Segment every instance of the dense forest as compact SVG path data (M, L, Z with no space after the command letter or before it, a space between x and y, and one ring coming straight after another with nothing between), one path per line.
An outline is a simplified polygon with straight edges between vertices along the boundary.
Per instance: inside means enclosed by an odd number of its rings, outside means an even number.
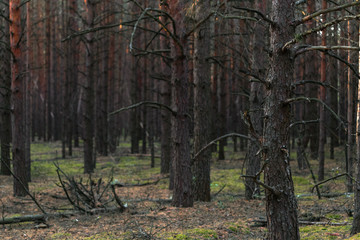
M158 164L159 174L168 178L167 187L172 192L171 205L175 207L194 207L194 202L210 202L213 196L211 174L213 164L230 164L226 156L229 152L243 156L242 173L238 175L238 184L244 184L243 199L264 202L266 213L267 239L300 239L298 203L292 170L301 175L310 174L315 197L322 198L321 186L327 182L342 179L343 192L353 194L351 211L351 236L360 232L360 143L357 132L360 125L359 60L360 2L347 0L272 0L83 0L0 0L0 107L1 175L11 176L14 199L29 196L36 202L29 187L34 174L32 145L59 143L59 159L72 159L81 150L82 176L90 176L99 174L97 162L125 153L131 156L150 156L149 168L155 168ZM69 186L76 183L55 163L60 184L67 189L60 176L69 180ZM113 186L114 197L123 212L124 208ZM77 210L89 211L90 205L82 207L73 203ZM124 143L129 143L128 148L119 150ZM334 168L340 169L334 176ZM83 195L90 193L83 190Z

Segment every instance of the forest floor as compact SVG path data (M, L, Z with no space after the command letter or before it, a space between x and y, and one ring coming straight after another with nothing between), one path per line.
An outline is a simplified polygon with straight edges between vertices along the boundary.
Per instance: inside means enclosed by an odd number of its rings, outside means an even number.
M207 203L197 202L193 208L176 208L171 205L171 193L168 189L168 177L159 174L159 158L156 158L155 168L150 168L150 157L146 155L132 155L128 153L128 144L122 144L118 152L108 157L98 157L96 171L91 177L95 181L101 177L106 184L113 177L112 181L124 185L116 188L116 193L127 207L124 212L114 210L94 212L86 214L74 211L59 183L54 162L56 162L64 172L78 180L82 178L85 183L89 176L82 174L83 168L81 149L75 149L72 158L62 159L58 156L61 152L60 143L34 143L32 147L32 181L29 189L47 213L64 213L63 216L48 216L46 223L28 222L1 225L0 239L180 239L264 239L267 231L264 225L265 215L265 201L262 193L258 200L245 201L243 180L239 177L244 171L244 153L227 152L227 160L216 161L216 153L213 157L211 182L212 201ZM300 220L306 221L307 225L300 225L301 239L347 239L351 228L353 203L353 195L345 193L345 181L343 177L328 182L319 187L325 197L319 200L311 190L313 183L309 170L297 170L296 161L292 161L293 176L298 203ZM2 219L42 213L29 197L19 198L12 197L12 177L0 176L0 213ZM340 150L336 160L326 159L327 177L333 177L343 172L342 154ZM311 164L315 173L317 161L313 160ZM351 239L360 239L360 235L351 237Z

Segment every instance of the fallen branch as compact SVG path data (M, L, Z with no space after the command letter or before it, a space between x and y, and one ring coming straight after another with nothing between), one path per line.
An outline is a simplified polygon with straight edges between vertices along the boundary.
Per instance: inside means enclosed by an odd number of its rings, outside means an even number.
M43 214L41 215L30 215L20 216L8 218L3 218L0 220L0 224L4 225L5 224L12 224L24 222L35 222L37 223L44 222L42 223L46 222L46 216L48 215Z
M113 181L111 184L112 186L123 187L134 187L141 186L156 185L161 179L165 179L164 178L161 178L157 179L158 180L152 182L148 182L136 184L124 184L117 181Z
M64 217L71 216L78 214L82 214L85 212L81 211L67 211L69 212L55 213L51 214L51 213L46 214L32 215L16 216L18 217L2 218L0 220L0 225L9 224L13 224L17 223L28 222L45 223L48 218ZM88 212L94 214L108 212L118 211L121 210L117 207L114 207L110 208L95 208Z
M0 160L6 167L9 171L12 176L20 183L26 192L41 211L42 212L45 214L47 213L41 206L40 204L36 199L29 191L25 186L23 182L16 176L6 162L1 158L0 159Z
M322 222L304 221L299 221L299 224L302 225L319 225L326 226L324 225L333 226L342 226L349 225L349 223L347 222L338 223L328 222ZM255 224L254 224L249 227L263 227L267 225L267 220L263 219L256 219L258 220L254 220Z

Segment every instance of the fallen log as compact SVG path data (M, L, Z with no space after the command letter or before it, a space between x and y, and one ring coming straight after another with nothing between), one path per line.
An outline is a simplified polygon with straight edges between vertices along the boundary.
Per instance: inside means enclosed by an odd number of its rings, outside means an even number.
M45 223L49 218L64 217L72 216L78 214L84 214L84 212L80 211L66 211L68 212L56 213L43 214L35 215L28 215L20 216L5 218L1 218L0 221L0 225L11 224L26 222ZM108 212L123 211L118 207L112 207L108 208L95 208L85 212L85 214L95 214Z
M328 221L329 222L323 222L305 221L301 221L300 219L299 224L302 225L321 225L326 226L324 225L335 226L344 226L349 224L348 222L344 222L336 223ZM254 224L249 227L265 227L267 224L267 220L263 219L256 219L258 220L254 220L255 224Z
M20 216L8 218L3 218L0 220L0 224L4 225L5 224L12 224L24 222L36 222L38 223L47 221L45 215L41 214L43 215L30 215Z

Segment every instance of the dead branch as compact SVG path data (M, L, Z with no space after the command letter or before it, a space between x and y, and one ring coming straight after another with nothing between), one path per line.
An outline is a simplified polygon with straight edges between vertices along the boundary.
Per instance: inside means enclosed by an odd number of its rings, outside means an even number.
M162 179L160 178L153 182L149 182L137 184L125 184L115 181L114 180L111 184L111 186L124 187L133 187L142 186L155 185Z
M248 11L246 12L251 12L255 13L260 16L263 20L271 24L272 25L276 24L272 21L272 20L265 16L265 14L255 9L252 9L243 7L233 6L234 9Z
M42 208L40 204L35 198L29 191L25 186L21 180L16 176L6 162L1 158L0 159L0 160L6 167L9 171L12 176L20 183L26 192L30 197L32 200L41 211L42 213L47 214L47 212Z
M350 174L346 173L342 173L344 174L340 174L335 176L322 181L318 183L313 186L311 191L313 192L314 188L318 187L318 186L323 184L327 182L338 178L343 176L347 176Z
M56 163L57 171L58 176L61 186L64 191L67 198L72 205L81 212L92 213L94 209L102 208L107 209L109 204L115 200L120 207L121 213L125 208L120 199L113 190L113 199L108 191L110 186L113 188L112 184L113 180L112 174L110 180L106 185L101 178L96 181L92 179L90 174L87 181L83 183L82 178L78 181L71 177L67 176L60 168ZM61 179L65 176L65 180Z
M304 101L311 102L313 101L318 102L324 106L322 107L325 107L340 123L340 124L344 126L344 122L341 119L338 114L333 111L326 103L321 100L317 98L312 98L301 96L299 97L291 98L284 101L283 104L289 104L293 102L300 101Z
M233 137L237 137L244 138L248 140L256 141L255 139L245 135L236 133L231 133L224 135L217 138L213 140L202 148L202 149L195 154L194 155L192 159L192 165L194 162L199 156L201 154L208 148L214 144L218 141L224 139L224 138Z
M327 226L325 225L334 226L342 226L349 225L349 223L347 222L338 223L328 222L322 222L304 221L299 221L299 224L302 225L322 225ZM256 219L258 220L254 220L255 224L251 225L250 227L263 227L267 225L267 220L263 219Z
M167 110L171 112L173 116L175 116L177 115L176 111L175 111L168 106L167 105L156 102L148 101L145 101L141 102L125 107L122 108L113 112L109 113L108 116L111 116L127 110L130 110L141 106L144 105L155 108L159 109L163 109Z
M316 12L304 17L300 20L295 21L294 24L296 26L297 26L306 22L313 19L314 18L318 16L336 11L337 11L354 6L359 5L360 3L360 2L356 1L354 2L348 3L334 7L325 9L322 9Z
M282 49L284 51L289 48L290 48L290 46L296 43L300 40L304 38L306 36L320 31L343 21L355 20L359 19L360 15L359 13L358 15L352 16L346 16L340 17L336 19L323 24L318 26L318 27L311 29L297 35L295 35L297 36L283 45ZM360 4L360 2L357 3Z

